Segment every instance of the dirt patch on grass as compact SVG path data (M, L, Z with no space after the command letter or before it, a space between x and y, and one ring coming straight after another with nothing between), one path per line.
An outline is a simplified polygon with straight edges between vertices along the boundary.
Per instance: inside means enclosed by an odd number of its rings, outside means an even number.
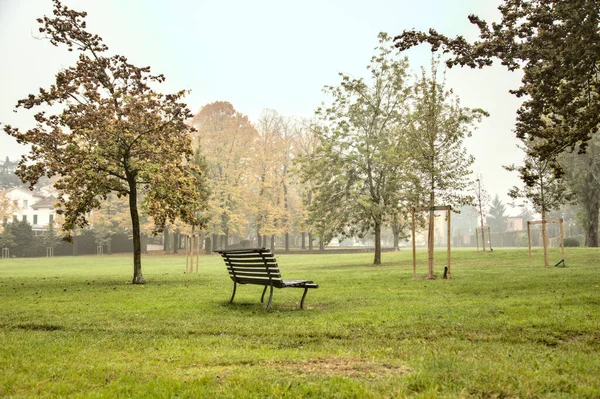
M278 369L292 372L295 374L302 374L332 376L342 376L356 378L364 378L373 379L382 378L394 375L407 374L413 370L403 365L397 365L387 362L370 361L354 358L336 357L332 358L313 359L302 361L289 361L283 360L266 362L268 366Z

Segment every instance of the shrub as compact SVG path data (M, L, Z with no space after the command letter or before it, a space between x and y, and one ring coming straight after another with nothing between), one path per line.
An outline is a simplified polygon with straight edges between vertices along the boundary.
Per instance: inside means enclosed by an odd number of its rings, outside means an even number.
M578 237L574 236L575 237L567 237L564 241L564 246L567 247L577 247L581 246L581 243Z
M43 249L40 239L35 236L29 223L22 221L16 221L18 222L8 223L5 228L2 237L2 242L10 251L10 255L16 257L33 257L42 255Z

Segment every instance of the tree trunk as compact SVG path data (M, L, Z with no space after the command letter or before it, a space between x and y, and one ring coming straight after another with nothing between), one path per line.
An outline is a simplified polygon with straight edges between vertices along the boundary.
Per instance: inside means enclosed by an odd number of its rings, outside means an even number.
M301 249L306 249L306 234L307 233L303 232L301 234Z
M584 207L585 212L585 216L587 220L585 232L585 246L590 247L598 247L599 245L598 229L599 221L599 215L600 201L596 200L595 203L588 207Z
M169 254L169 239L170 237L169 230L168 226L166 226L163 232L163 249L165 254Z
M142 254L146 254L148 253L147 242L148 237L147 234L142 234L141 237L141 248Z
M483 214L480 210L480 216L481 232L482 244L483 252L487 251L486 250L485 234L484 225Z
M381 222L377 221L376 223L375 221L375 248L374 261L374 265L380 265L381 263Z
M308 234L308 245L309 245L308 249L311 253L313 250L313 239L312 234L310 231Z
M284 237L285 251L288 252L289 252L289 233L286 232Z
M262 238L257 228L257 234L256 232L257 238L257 248L262 248L263 246L262 242Z
M178 230L176 230L173 234L173 254L177 254L180 244L180 234Z
M211 239L212 245L212 251L214 251L220 249L219 246L220 242L219 241L219 235L215 234L212 235L212 241Z
M393 239L393 243L394 251L398 251L399 249L399 235L400 231L399 230L399 226L396 224L392 224Z
M545 267L548 267L547 245L546 222L546 216L545 211L543 208L541 213L542 219L542 238L544 257L544 263Z
M210 236L207 233L205 240L205 253L207 254L211 254L212 245Z
M147 284L142 275L141 256L141 246L140 223L137 205L137 185L134 179L129 179L129 202L131 219L132 223L133 245L134 269L134 274L132 284Z
M324 245L325 247L324 241L322 236L320 236L319 239L319 251L324 252L325 250Z
M434 193L433 188L430 194L430 204L429 221L428 244L428 267L427 278L432 279L434 275L434 227L435 229L434 220Z
M275 249L275 235L271 235L270 242L270 249L272 253Z

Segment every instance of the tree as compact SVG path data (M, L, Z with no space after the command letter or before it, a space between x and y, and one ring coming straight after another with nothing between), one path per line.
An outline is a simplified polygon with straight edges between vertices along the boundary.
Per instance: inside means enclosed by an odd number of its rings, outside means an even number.
M405 31L394 39L398 48L404 50L424 42L431 44L434 51L440 48L453 55L446 61L449 67L457 65L483 68L492 64L494 59L498 59L510 70L523 69L522 87L510 91L517 96L526 98L517 114L516 136L525 141L536 139L534 144L527 147L533 157L538 157L542 160L552 159L566 149L585 150L590 139L597 133L600 122L600 86L597 81L600 70L600 7L597 0L505 0L499 9L503 17L499 23L489 24L475 15L469 15L470 22L478 27L481 40L470 44L461 36L451 39L431 29L426 33L414 31ZM551 163L557 168L559 163ZM553 123L547 123L546 118Z
M500 233L504 233L507 229L508 221L508 217L505 212L506 212L506 207L500 199L498 194L496 194L492 201L487 218L487 223L493 231Z
M63 110L49 116L44 110L35 114L36 127L26 132L7 125L4 130L19 142L31 145L31 151L20 160L17 175L33 187L42 176L58 176L54 186L59 194L60 209L56 212L65 215L62 227L66 240L70 240L73 228L87 226L86 215L111 193L128 197L134 250L134 284L146 283L142 275L139 210L141 206L153 219L159 232L168 220L179 218L191 222L196 222L196 211L204 205L202 171L189 162L193 154L189 129L184 122L192 115L182 101L185 91L164 95L153 89L165 80L163 75L151 76L149 67L140 68L128 63L124 56L116 55L110 57L103 55L108 49L99 36L86 31L85 13L72 10L54 0L54 17L45 16L37 20L42 26L39 31L55 46L64 45L70 51L80 52L76 65L59 72L54 85L18 102L17 108L29 109L45 105L61 105Z
M596 134L590 142L585 154L564 153L558 160L565 171L565 180L570 189L573 193L582 211L582 223L585 233L585 245L591 247L599 247L599 241L598 230L600 206L600 135Z
M570 193L560 175L557 175L558 168L553 164L557 161L542 159L541 155L537 157L533 156L531 152L525 151L526 155L523 166L518 167L514 165L504 167L510 171L517 171L524 182L524 188L513 187L508 193L511 198L516 199L524 199L528 201L532 204L535 211L541 214L542 228L542 236L545 266L548 266L547 254L546 231L546 220L547 212L559 209L561 205L572 200L572 193Z
M7 197L5 192L0 192L0 233L2 233L5 223L12 217L13 213L17 210L15 206L11 200Z
M464 138L471 135L471 128L488 113L480 109L471 109L461 106L459 100L451 91L446 89L444 80L439 82L437 76L438 62L432 57L430 76L422 69L420 78L414 86L414 108L412 112L409 134L409 142L412 149L412 164L410 168L421 189L417 204L431 208L438 202L455 207L468 204L473 200L467 193L470 188L469 176L471 172L470 167L474 161L474 157L468 154L463 143ZM433 240L431 235L434 229L434 211L429 211L429 254L428 277L433 278Z
M35 237L30 224L25 221L14 221L7 224L4 229L2 244L10 250L10 255L20 258L21 257L30 257L39 256L41 253L41 240L37 237Z
M9 157L7 156L4 163L0 164L0 189L8 189L13 187L22 186L23 184L15 173L17 165L17 161L10 161Z
M412 224L407 207L403 207L399 212L392 214L390 220L388 222L392 230L393 240L393 245L394 251L397 251L399 247L400 239L404 239L408 238L408 233L410 230Z
M481 235L483 252L485 252L486 245L485 236L484 221L489 211L489 207L490 197L483 183L481 174L475 181L474 193L475 205L480 221ZM488 240L490 239L488 236Z
M263 110L257 125L258 136L256 139L254 155L252 159L253 165L255 190L252 197L253 211L255 218L256 235L259 246L267 246L266 237L271 236L270 248L274 249L274 235L285 233L287 229L287 221L289 214L284 202L284 184L287 178L286 158L289 154L290 139L286 130L285 119L274 110Z
M315 121L310 121L306 120L301 123L302 128L297 133L294 137L295 141L293 146L295 151L293 163L292 174L296 179L295 186L299 195L302 199L300 203L301 209L299 217L299 224L302 230L302 249L306 249L306 237L305 232L308 232L308 244L309 250L313 250L313 229L314 225L311 222L309 209L312 203L313 191L314 191L312 175L309 173L304 173L303 168L312 162L312 158L318 145L318 140L315 131L312 127L316 125Z
M375 235L374 265L381 264L381 227L391 214L397 212L403 195L407 157L406 133L409 89L407 82L408 60L395 58L388 34L380 33L378 46L369 66L370 80L356 79L342 73L340 86L326 86L323 91L332 97L332 103L327 107L318 109L316 114L319 121L314 127L318 145L303 172L313 182L314 192L310 211L320 220L321 234L333 231L342 234L365 234L372 231Z
M220 247L227 248L230 233L240 234L247 225L248 204L247 200L250 189L251 176L250 171L251 158L254 154L254 145L258 135L255 129L246 116L237 111L229 102L219 101L205 105L194 117L191 124L198 130L195 135L201 156L208 167L207 180L211 190L208 212L210 216L208 224L209 232L213 233L215 237L219 235L225 240Z

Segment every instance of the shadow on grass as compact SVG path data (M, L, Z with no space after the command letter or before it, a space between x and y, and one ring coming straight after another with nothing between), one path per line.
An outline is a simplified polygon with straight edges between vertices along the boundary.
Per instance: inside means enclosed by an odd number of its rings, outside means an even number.
M183 280L177 275L172 278L157 278L153 277L147 278L147 284L143 285L136 285L132 284L130 279L92 279L86 280L56 277L32 278L28 280L20 279L19 281L10 279L0 280L0 286L4 289L12 288L27 289L33 288L43 290L58 290L67 289L72 290L76 289L97 288L101 288L120 289L129 287L134 288L146 286L151 287L162 287L160 286L185 288L194 287L207 287L212 286L214 282L207 278L200 276Z

